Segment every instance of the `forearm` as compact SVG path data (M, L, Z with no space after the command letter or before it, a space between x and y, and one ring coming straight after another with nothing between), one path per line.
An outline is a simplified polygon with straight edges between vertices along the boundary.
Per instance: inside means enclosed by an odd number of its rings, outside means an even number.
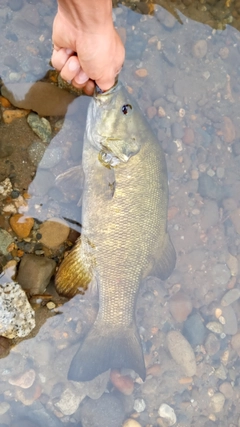
M75 27L84 30L85 28L89 32L99 33L98 32L99 29L102 33L103 28L113 25L112 18L112 0L58 0L58 9L59 13L66 17Z

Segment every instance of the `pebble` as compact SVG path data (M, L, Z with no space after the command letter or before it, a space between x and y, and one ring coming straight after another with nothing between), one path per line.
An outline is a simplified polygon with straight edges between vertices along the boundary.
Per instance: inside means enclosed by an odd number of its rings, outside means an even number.
M55 405L64 415L71 415L75 413L80 403L83 399L82 395L75 392L71 389L70 388L66 388L63 392L60 399Z
M26 217L22 214L17 213L12 216L11 217L9 222L11 227L18 237L23 238L25 238L29 236L31 231L34 224L34 219L30 217Z
M131 418L128 419L124 421L126 422L123 423L123 427L140 427L142 426L138 423L139 422Z
M140 413L144 411L146 407L146 403L145 403L144 399L138 398L140 399L135 399L134 402L133 409L138 413Z
M235 126L230 118L226 116L224 116L223 119L223 125L222 129L224 142L230 144L235 140L236 136Z
M177 420L176 415L173 408L168 405L169 404L163 403L159 408L158 412L159 416L165 419L166 419L168 426L173 426L176 422Z
M194 353L192 347L182 334L178 331L170 331L167 335L167 343L168 349L171 355L175 362L181 366L183 370L185 375L190 377L196 374L196 362Z
M5 230L1 228L0 229L0 254L5 255L5 256L9 254L8 249L9 245L11 245L14 241L13 237Z
M216 285L222 286L226 286L228 282L231 277L231 274L229 269L226 264L216 263L212 268L212 272L211 270L213 280Z
M55 271L56 266L56 262L49 258L32 254L25 254L21 260L18 273L17 279L22 288L26 291L33 295L43 294L50 281L51 278Z
M0 159L11 156L11 155L14 151L14 147L9 144L9 141L5 140L4 141L0 140Z
M240 333L238 333L234 335L231 339L231 345L233 349L239 352L240 348Z
M11 339L18 337L24 337L28 335L32 330L35 326L35 313L32 309L29 303L25 293L17 282L11 282L10 283L6 283L0 286L0 335L5 337Z
M237 333L238 329L238 323L237 318L235 312L232 307L232 306L228 305L230 306L223 307L222 312L223 310L223 316L225 320L225 322L223 326L223 330L225 334L231 335L235 335Z
M12 186L11 182L9 178L6 178L4 181L0 182L0 195L4 197L5 197L11 193L12 191Z
M15 377L10 378L9 380L9 384L14 385L15 385L24 389L27 389L31 387L35 381L36 375L35 371L32 369L31 369Z
M8 3L8 5L12 11L18 11L22 9L23 5L23 0L9 0Z
M4 57L4 65L6 65L10 68L16 71L20 70L19 69L19 64L15 56L12 55L8 55Z
M118 427L122 426L124 419L125 412L123 408L122 402L115 396L108 393L104 393L100 398L96 400L86 399L81 406L81 423L82 427Z
M41 160L43 156L46 149L46 147L42 142L38 141L34 141L28 148L28 155L29 159L33 164L36 168L37 167Z
M201 173L199 177L198 183L199 183L198 187L198 191L201 196L201 197L216 200L221 200L221 199L223 195L223 191L221 187L218 182L216 182L214 178L209 176L207 173Z
M11 106L11 104L5 97L1 96L0 97L0 103L3 108L10 108Z
M216 171L216 174L219 179L223 179L225 175L225 168L221 167L218 167Z
M207 329L208 329L212 332L216 333L217 334L222 334L223 332L223 325L218 322L214 321L211 321L206 324Z
M56 308L56 304L53 302L51 301L46 304L46 305L49 310L54 310L52 309Z
M112 370L110 374L110 379L112 383L115 387L117 389L122 393L125 395L131 395L133 392L134 388L134 384L132 378L129 376L121 375L119 371L116 370Z
M52 84L44 82L38 82L34 83L14 83L1 86L1 94L7 99L16 107L34 111L41 116L65 116L66 113L71 114L76 111L77 105L73 101L75 100L75 96L68 92L67 90L61 89Z
M237 233L240 234L240 208L235 209L232 213L231 211L230 217L234 227Z
M29 110L20 110L22 109L10 110L11 109L3 111L2 116L3 121L5 124L9 124L13 122L14 120L22 118L29 114Z
M44 117L40 118L37 114L31 112L28 116L27 121L29 125L35 134L44 142L50 142L52 132L50 122L46 119Z
M185 321L190 314L192 310L192 303L190 299L187 295L180 291L174 295L170 298L169 303L169 308L172 315L175 320L180 323Z
M67 240L68 236L70 230L66 222L57 218L51 218L51 220L49 220L40 225L39 232L42 236L40 240L41 243L45 246L51 249L54 249L59 247L63 242Z
M234 289L229 290L223 297L221 301L221 305L224 306L228 306L230 305L239 299L240 295L240 289L236 288L232 288Z
M204 345L206 351L209 356L213 356L213 355L217 354L220 349L220 340L212 333L210 333L207 337Z
M230 254L229 253L226 261L227 265L230 270L232 276L234 277L238 276L239 270L239 263L238 259L234 256Z
M188 127L187 126L184 130L184 134L182 140L183 140L184 144L188 145L192 145L194 142L195 137L193 129L192 129Z
M204 200L203 209L202 208L200 223L203 230L207 231L208 229L217 225L219 221L219 207L216 201L214 200Z
M223 382L219 387L219 391L226 397L224 398L231 400L233 398L234 394L234 390L231 384L232 383L227 382Z
M156 116L157 112L157 108L154 106L149 106L147 110L147 115L150 120L154 117Z
M199 313L195 313L191 315L190 315L184 323L183 328L183 334L191 345L192 347L196 347L198 345L202 345L205 339L206 335L206 330L201 317Z
M10 404L7 402L3 402L5 401L1 402L0 403L0 415L2 415L6 413L10 408Z
M202 58L206 56L208 48L207 42L204 40L198 40L193 46L193 47L192 51L194 56L201 59Z
M216 368L214 373L217 378L221 380L226 380L227 378L227 373L225 368L222 364L217 368Z
M182 139L183 135L184 137L184 132L182 127L180 123L174 122L176 123L173 123L171 127L172 137L175 139Z
M63 153L61 148L59 147L52 147L54 148L49 148L45 151L44 156L43 156L39 165L41 168L46 169L50 169L57 165L60 161Z
M211 398L209 408L210 406L210 410L215 413L221 412L224 406L225 402L225 398L223 394L219 392L219 393L214 394Z
M135 71L136 76L140 77L141 78L145 78L148 74L147 70L143 68L141 68Z

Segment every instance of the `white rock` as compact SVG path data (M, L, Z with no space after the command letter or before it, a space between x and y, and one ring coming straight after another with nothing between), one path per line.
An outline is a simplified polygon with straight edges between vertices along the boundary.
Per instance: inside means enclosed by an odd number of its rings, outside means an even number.
M82 396L77 394L77 390L75 394L70 388L66 388L68 389L65 389L61 396L61 399L54 405L65 415L71 415L75 413L78 408L79 405L82 400Z
M35 313L28 301L25 293L17 282L9 282L3 283L3 275L1 279L2 284L0 284L0 335L12 339L18 337L24 337L28 335L32 330L35 326Z
M10 180L11 179L7 178L5 180L0 183L0 195L2 195L4 197L11 193L12 189L12 185Z
M165 419L167 422L169 426L173 426L176 422L177 420L176 415L172 407L165 403L162 403L158 411L159 416Z
M144 411L146 407L145 401L142 399L136 399L134 402L134 404L133 409L137 412L139 413Z

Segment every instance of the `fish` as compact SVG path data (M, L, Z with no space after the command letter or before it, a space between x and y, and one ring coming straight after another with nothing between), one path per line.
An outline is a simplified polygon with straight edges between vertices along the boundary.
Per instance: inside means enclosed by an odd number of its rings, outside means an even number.
M94 280L98 285L99 307L96 319L72 360L68 373L68 379L75 381L89 381L107 370L127 368L133 370L144 380L146 375L146 371L140 337L135 320L135 308L138 291L142 281L150 274L166 280L174 269L176 261L176 254L167 229L168 189L167 167L164 153L148 122L135 101L120 81L110 90L103 93L96 91L89 105L84 138L82 161L84 180L82 199L82 232L79 240L61 264L56 277L56 288L59 293L69 297L79 292L85 292Z

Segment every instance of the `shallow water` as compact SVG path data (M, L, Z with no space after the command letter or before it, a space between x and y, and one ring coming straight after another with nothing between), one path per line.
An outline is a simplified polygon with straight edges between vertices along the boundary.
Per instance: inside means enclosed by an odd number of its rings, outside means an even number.
M0 424L6 426L27 426L44 426L78 425L87 426L120 426L120 418L135 417L142 427L170 425L157 411L164 402L174 409L178 427L199 426L239 426L239 361L240 349L238 292L227 294L232 289L240 289L239 275L240 257L240 142L239 94L240 90L239 19L240 5L238 1L183 1L159 3L130 2L131 8L123 4L114 9L115 24L126 43L126 59L121 77L147 116L166 153L169 181L169 229L178 257L176 269L165 283L154 277L147 278L140 290L136 313L144 351L148 375L144 384L131 372L134 388L129 396L118 392L109 380L108 372L89 384L80 384L66 381L68 368L79 341L87 331L96 314L97 302L94 296L88 299L78 296L67 302L57 295L52 284L47 289L45 296L31 297L30 301L36 311L37 335L14 345L8 357L0 359ZM59 116L48 116L52 131L51 142L42 142L30 128L25 117L16 119L7 124L0 120L0 182L10 177L12 188L6 195L0 195L0 227L15 236L9 225L9 217L18 210L36 219L29 238L16 237L7 255L0 256L0 267L18 264L24 253L32 253L52 258L58 263L75 240L81 228L79 199L81 195L80 185L72 181L56 184L55 178L69 169L81 163L81 147L89 98L83 96L77 99L76 113L68 112L64 120ZM23 82L52 81L56 78L49 71L49 59L51 55L51 26L56 8L55 1L8 1L0 0L0 49L1 53L0 76L4 84L15 83L17 89ZM52 217L64 219L73 230L70 237L54 249L46 248L41 242L40 223ZM188 377L186 355L180 365L177 361L178 346L170 356L169 334L171 330L181 331L193 348L197 366L195 375ZM45 154L36 174L36 166L45 149ZM183 341L182 353L187 353L187 344ZM54 301L55 308L46 305L49 301ZM46 104L50 102L46 91Z

